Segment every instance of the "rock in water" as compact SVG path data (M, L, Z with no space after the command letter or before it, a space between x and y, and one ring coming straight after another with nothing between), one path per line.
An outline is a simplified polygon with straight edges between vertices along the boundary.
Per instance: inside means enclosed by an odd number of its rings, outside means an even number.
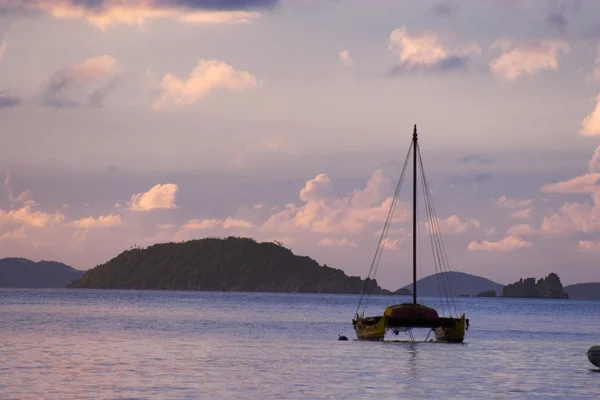
M345 336L341 335L338 334L338 340L345 341L346 341L349 339Z

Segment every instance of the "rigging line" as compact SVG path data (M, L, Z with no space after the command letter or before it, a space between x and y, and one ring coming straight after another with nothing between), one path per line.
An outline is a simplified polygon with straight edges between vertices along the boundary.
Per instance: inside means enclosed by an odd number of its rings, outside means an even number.
M396 190L394 194L388 215L382 231L382 235L376 253L374 263L371 268L373 272L372 275L374 280L380 264L380 261L385 245L393 217L399 198L399 193L404 179L412 145L411 145L406 159L403 168ZM369 296L367 294L363 310L363 314L366 309L368 305L369 300Z
M432 228L432 232L431 236L435 244L435 249L434 253L437 258L441 272L445 271L444 270L443 260L443 254L442 249L439 242L439 238L441 237L439 226L437 223L437 219L434 210L433 203L431 198L431 194L429 190L429 186L424 170L421 155L419 151L419 156L422 173L422 178L424 183L426 194L426 201L430 215L430 219ZM444 274L442 274L442 285L448 306L449 310L451 309L448 299L448 293L446 285L444 281ZM440 295L441 298L441 292Z
M426 205L427 222L429 234L429 240L431 245L435 271L436 273L436 281L438 289L438 293L442 309L442 315L446 314L445 313L445 309L444 304L442 297L442 287L440 283L440 271L437 264L433 238L432 237L434 230L432 226L431 216L429 208L429 204L427 203L427 199L425 187L423 184L423 192Z
M424 184L422 186L423 191L428 224L430 244L431 244L435 271L436 271L436 279L440 301L442 309L442 313L444 316L445 310L443 298L442 287L443 286L440 282L441 264L438 269L438 264L440 259L439 254L434 237L435 233L435 227L433 224L434 222L431 213L431 199L427 195L427 186ZM420 156L420 150L419 152L419 156L421 167L421 178L423 182L425 182L424 170L422 167L422 159Z
M366 280L359 301L355 314L358 314L367 286L370 281L371 274L379 253L380 253L384 250L381 247L382 242L387 235L387 231L389 227L394 209L394 205L398 198L398 196L405 173L408 162L411 152L413 146L411 142L404 164L402 172L396 188L390 209L384 225L384 228L380 237L377 249L375 254ZM366 304L365 307L366 310Z
M438 225L438 239L441 248L443 260L448 268L446 268L446 271L449 272L449 263L442 236ZM448 289L450 292L450 298L456 315L457 313L454 297L450 283L450 279L448 275L446 278L447 280ZM424 181L431 199L431 194L429 188L429 184L424 173L424 170L421 155L419 151L419 157L421 161L421 166L425 179ZM431 205L431 209L433 214L435 222L437 226L437 217L434 206L432 201L430 201ZM443 263L441 268L445 268Z

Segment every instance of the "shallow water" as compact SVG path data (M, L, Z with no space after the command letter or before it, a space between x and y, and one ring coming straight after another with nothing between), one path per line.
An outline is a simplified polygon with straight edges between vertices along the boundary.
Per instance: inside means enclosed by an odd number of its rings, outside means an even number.
M471 320L465 344L408 343L405 333L387 338L402 341L378 343L355 341L350 321L355 312L358 295L327 295L78 290L12 290L0 290L0 399L85 399L90 398L173 399L351 398L456 399L600 399L600 373L587 361L586 350L594 344L600 344L600 302L564 300L533 300L456 298L456 308ZM369 311L382 312L385 306L410 299L399 297L376 296L370 300ZM438 308L437 299L423 298L421 303ZM337 334L344 334L352 340L337 341ZM414 332L422 340L427 335L425 330Z

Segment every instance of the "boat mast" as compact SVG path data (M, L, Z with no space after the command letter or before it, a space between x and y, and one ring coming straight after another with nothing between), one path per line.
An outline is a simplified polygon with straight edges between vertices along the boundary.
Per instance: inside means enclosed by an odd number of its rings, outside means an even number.
M415 123L413 134L413 304L416 305L417 303L416 270L417 262L416 258L417 242L417 237L416 239L417 231L417 127Z

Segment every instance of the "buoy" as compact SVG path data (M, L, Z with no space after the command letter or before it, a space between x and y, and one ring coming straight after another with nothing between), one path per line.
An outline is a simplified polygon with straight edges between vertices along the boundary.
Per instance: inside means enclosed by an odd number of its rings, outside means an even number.
M338 340L346 341L349 339L346 336L340 335L338 333Z

